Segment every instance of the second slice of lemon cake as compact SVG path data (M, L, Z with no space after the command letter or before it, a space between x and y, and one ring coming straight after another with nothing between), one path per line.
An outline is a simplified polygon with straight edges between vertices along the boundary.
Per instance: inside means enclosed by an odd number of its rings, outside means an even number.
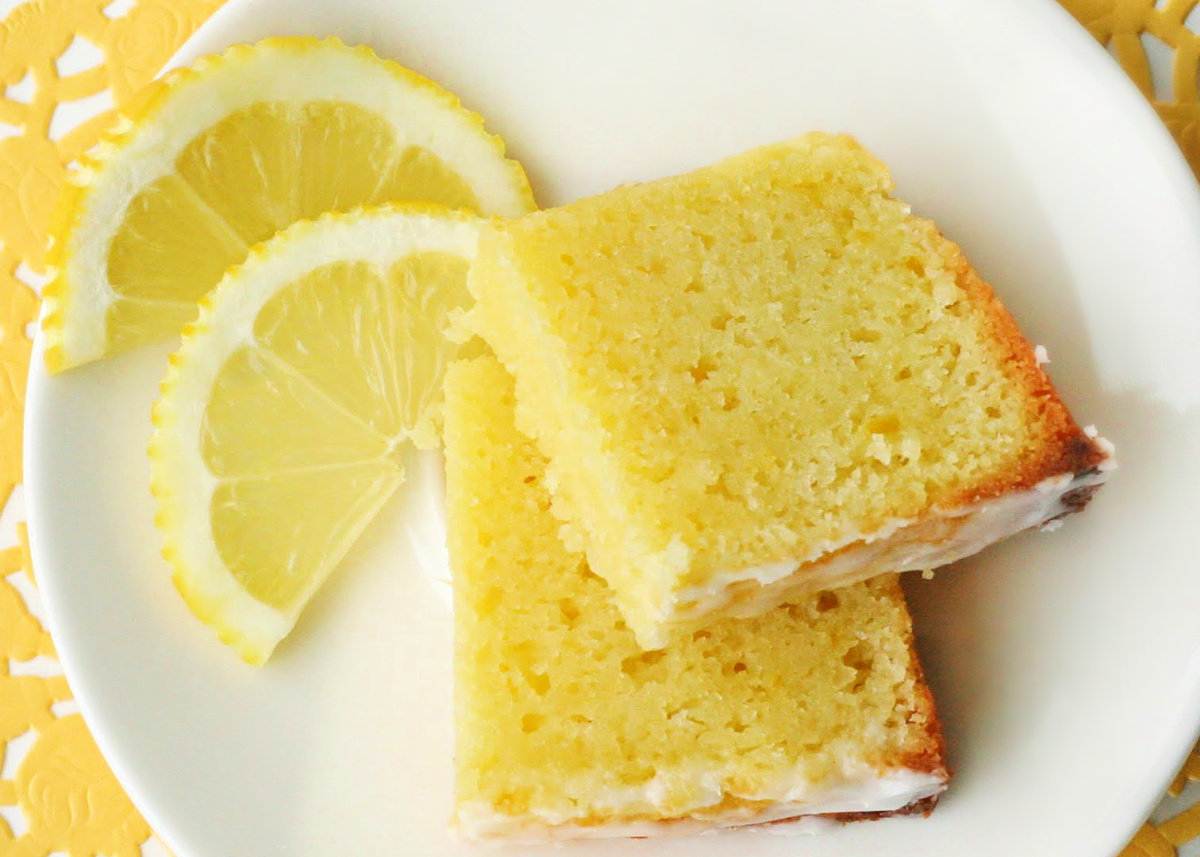
M888 169L849 137L813 134L754 150L691 174L630 186L485 229L468 284L478 302L469 318L517 380L518 422L550 459L549 484L566 539L587 550L590 566L613 586L626 619L649 649L663 644L670 626L703 624L720 614L749 616L812 591L888 572L931 568L976 552L992 542L1080 508L1112 467L1111 447L1075 423L1010 316L954 244L892 196Z
M929 810L948 779L934 706L911 644L911 623L895 574L819 595L748 620L727 619L698 632L676 632L663 651L644 653L611 600L611 591L559 540L545 483L545 459L514 426L512 380L493 357L451 365L446 382L446 451L449 540L455 604L456 825L468 839L531 840L680 833L802 819L801 828L816 814L846 820Z

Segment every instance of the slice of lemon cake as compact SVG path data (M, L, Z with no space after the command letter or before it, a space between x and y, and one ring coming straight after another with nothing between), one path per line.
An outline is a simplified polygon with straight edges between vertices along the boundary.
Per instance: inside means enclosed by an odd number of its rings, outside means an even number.
M748 620L726 619L698 632L676 632L664 651L644 653L612 602L610 589L558 537L545 483L545 459L514 426L512 380L490 355L450 366L445 389L449 546L455 593L456 825L470 839L536 840L608 836L640 836L777 822L820 814L848 820L930 810L948 778L933 702L911 645L910 619L895 574L819 595Z
M752 151L686 175L619 189L485 229L468 284L478 302L469 319L517 380L518 422L547 455L554 512L565 521L564 538L586 549L591 567L614 587L624 616L647 648L661 646L670 625L702 624L721 614L749 616L811 592L889 572L930 568L967 556L1004 537L1081 508L1112 466L1111 445L1075 423L1009 314L951 241L894 197L888 169L850 137L811 134Z

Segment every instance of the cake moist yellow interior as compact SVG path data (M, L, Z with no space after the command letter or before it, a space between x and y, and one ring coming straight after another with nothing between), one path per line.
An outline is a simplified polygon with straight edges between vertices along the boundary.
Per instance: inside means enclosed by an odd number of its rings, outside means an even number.
M643 652L611 600L611 592L578 555L565 550L549 507L543 456L514 426L512 380L491 356L451 365L445 389L449 543L455 595L456 788L459 826L471 837L541 826L572 825L582 828L621 822L752 817L790 788L836 780L852 770L871 775L909 766L944 776L932 704L910 647L910 620L895 575L817 595L750 620L725 620L701 631L675 634L664 651Z
M1062 455L1063 437L1079 433L1003 309L935 226L889 195L893 185L886 167L850 138L812 134L744 154L687 175L631 186L486 229L468 283L478 303L469 320L518 380L518 423L550 458L555 512L569 524L563 535L586 549L593 568L613 585L639 634L659 620L672 591L708 585L717 575L805 557L904 520L1036 482Z

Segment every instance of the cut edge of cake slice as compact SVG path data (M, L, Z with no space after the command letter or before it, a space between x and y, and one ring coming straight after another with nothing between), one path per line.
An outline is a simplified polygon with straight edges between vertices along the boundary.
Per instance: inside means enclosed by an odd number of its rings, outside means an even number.
M592 568L614 587L621 610L646 649L661 647L672 628L701 627L720 615L749 616L820 589L844 585L886 572L930 569L960 559L1021 531L1049 524L1083 507L1116 466L1112 444L1075 422L1011 316L954 243L892 196L888 168L850 137L815 133L748 152L688 174L631 186L487 227L467 283L477 302L464 325L484 338L517 380L518 426L536 440L551 462L548 477L566 542L587 552ZM723 366L704 352L684 372L644 350L649 341L687 352L687 337L671 338L674 320L710 307L703 302L719 288L721 239L704 233L709 215L670 205L676 197L729 211L747 208L747 200L730 196L768 173L784 189L805 159L827 174L848 163L863 197L884 210L892 233L918 249L897 268L910 267L913 283L928 289L935 312L952 304L965 309L981 341L975 345L1021 400L1014 407L1041 437L1035 447L925 504L911 502L866 524L849 518L813 539L799 532L807 521L824 516L829 505L814 503L791 519L777 519L749 538L743 555L719 549L727 522L740 523L737 504L761 467L731 474L707 460L716 455L682 419L698 417L679 396L678 378L715 401L712 413L759 407L761 392L714 384ZM904 441L894 442L885 429L851 463L906 459ZM670 507L694 499L726 505L706 522L670 521ZM729 331L739 316L727 305L699 335L705 341L757 332L748 325ZM672 231L689 229L696 240L681 262L655 246L668 246ZM639 308L634 301L640 290L677 280L678 289ZM663 423L642 436L630 430L627 413ZM651 447L656 433L665 439L646 456L621 447L633 437ZM758 428L753 434L776 440L789 432ZM795 425L802 427L808 400L795 406ZM811 175L800 175L793 186L815 185ZM832 259L850 255L847 245L833 248ZM919 457L934 444L908 447ZM656 232L632 233L653 221ZM772 508L786 516L786 499ZM641 404L628 391L648 394ZM640 364L627 359L642 348ZM712 186L693 192L688 183ZM597 250L589 241L611 241Z
M746 620L729 619L694 634L677 634L662 652L643 652L612 602L610 589L560 542L549 508L544 457L514 426L513 381L491 356L453 363L445 381L448 536L455 600L456 832L471 841L538 842L583 838L679 835L758 825L779 833L807 832L836 823L931 811L949 779L940 724L913 643L911 622L897 576L889 575Z

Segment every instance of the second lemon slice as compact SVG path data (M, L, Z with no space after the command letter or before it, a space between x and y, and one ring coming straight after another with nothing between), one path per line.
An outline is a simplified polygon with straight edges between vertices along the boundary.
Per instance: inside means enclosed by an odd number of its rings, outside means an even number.
M192 609L249 662L262 663L294 624L301 609L404 478L403 460L409 441L425 448L436 444L443 369L455 348L443 335L451 311L467 302L465 275L475 252L478 228L472 216L431 206L396 205L335 215L296 224L251 253L245 264L231 270L202 305L199 320L185 330L182 346L173 356L154 415L155 430L150 447L153 488L175 582Z

